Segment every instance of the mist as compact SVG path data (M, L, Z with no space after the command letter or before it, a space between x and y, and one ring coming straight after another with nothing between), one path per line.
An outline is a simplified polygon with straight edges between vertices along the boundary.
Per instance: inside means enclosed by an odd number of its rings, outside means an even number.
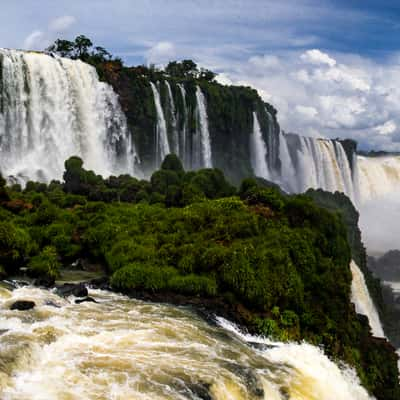
M368 254L372 255L376 255L384 253L390 250L400 249L400 190L386 195L366 202L360 207L360 226L364 243L367 249Z

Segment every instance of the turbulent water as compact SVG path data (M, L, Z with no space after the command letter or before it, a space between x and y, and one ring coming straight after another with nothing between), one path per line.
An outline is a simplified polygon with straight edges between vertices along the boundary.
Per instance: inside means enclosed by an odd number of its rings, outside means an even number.
M351 270L353 279L352 280L352 287L351 298L356 307L356 313L364 315L368 317L369 322L373 335L377 337L385 337L384 333L377 310L369 293L365 280L363 273L353 260L350 265Z
M187 309L141 302L104 291L89 291L98 303L73 304L73 299L64 300L45 290L26 287L11 292L0 287L1 330L0 339L0 397L4 400L52 400L56 399L81 400L192 399L233 400L237 399L346 400L370 399L352 371L335 365L317 348L307 344L291 344L273 343L265 339L241 334L234 325L220 318L218 326L211 326ZM29 311L11 311L8 306L18 299L28 299L36 301L36 309Z
M83 157L87 167L105 175L127 171L134 174L135 151L128 134L126 120L118 102L118 98L109 85L100 82L94 68L82 62L30 52L0 49L0 170L6 175L11 175L22 181L29 179L46 180L61 178L64 167L64 160L73 154Z

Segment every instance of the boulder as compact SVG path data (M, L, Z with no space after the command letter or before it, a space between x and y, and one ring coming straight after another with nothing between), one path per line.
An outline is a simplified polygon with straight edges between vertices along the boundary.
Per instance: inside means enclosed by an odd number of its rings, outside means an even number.
M84 297L86 298L77 299L75 300L75 304L80 304L84 302L90 302L97 303L97 302L94 298L90 297Z
M46 277L41 277L39 278L38 278L33 281L33 285L36 286L47 288L49 288L53 286L54 284L54 278Z
M35 303L32 301L24 300L20 300L13 303L10 308L12 310L19 310L21 311L33 309L35 307Z
M66 297L73 295L73 296L78 297L87 297L88 295L88 291L85 285L81 283L77 284L66 283L65 285L59 286L56 287L56 292L59 296Z

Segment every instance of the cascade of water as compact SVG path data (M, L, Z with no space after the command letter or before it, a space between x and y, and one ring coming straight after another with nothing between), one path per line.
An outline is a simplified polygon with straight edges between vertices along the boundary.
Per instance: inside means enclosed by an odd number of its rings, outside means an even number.
M289 192L294 190L293 189L296 185L296 173L291 156L289 152L288 144L286 138L285 134L281 130L279 133L279 158L281 162L280 179L281 184L284 190Z
M196 89L197 111L197 130L196 134L200 143L200 148L193 149L201 155L201 167L212 168L212 158L210 136L208 123L208 119L207 110L205 96L198 85Z
M252 165L255 175L261 177L265 179L270 179L270 175L268 167L267 158L267 148L264 140L262 136L262 132L256 112L253 112L253 131L250 137L250 149L251 161Z
M156 164L158 168L164 159L166 155L170 154L170 149L167 132L167 127L165 118L161 102L160 94L156 85L152 82L150 82L151 88L153 93L155 106L157 115L156 136Z
M400 190L400 156L371 157L357 156L358 174L358 183L361 201L364 202L374 198L380 197L390 193L393 193Z
M167 89L168 94L169 106L171 120L172 136L172 147L175 154L179 156L180 155L179 151L180 147L179 142L179 135L178 131L176 113L176 109L173 96L171 87L169 82L165 81Z
M336 141L334 143L338 167L341 174L345 192L353 202L357 202L357 199L354 181L350 163L345 151L341 143ZM357 166L356 165L353 161L353 166Z
M108 175L123 172L134 173L133 162L135 151L133 143L129 146L130 136L125 118L118 101L118 97L110 86L100 81L94 68L82 62L37 53L0 49L0 67L1 73L0 96L0 168L5 175L12 175L23 181L28 179L43 180L60 179L62 175L64 160L73 155L81 156L85 162L85 166L103 175Z
M302 192L310 188L321 188L325 190L334 192L337 191L343 192L353 200L355 199L355 185L353 182L353 176L347 156L341 143L336 141L291 135L295 137L295 141L292 142L292 146L296 146L296 151L290 151L286 135L280 132L279 141L279 156L281 164L281 172L279 180L283 183L285 188L291 192Z
M187 146L188 124L188 115L186 97L186 92L185 88L183 84L178 84L181 94L182 98L183 110L183 121L182 128L180 131L180 137L179 144L180 142L179 150L179 154L183 163L185 168L189 168L189 164Z
M1 328L6 330L0 336L0 353L3 361L0 373L0 397L7 400L28 399L32 400L59 399L81 400L102 399L181 400L187 399L210 398L217 400L283 399L304 400L370 400L366 390L362 388L354 370L334 364L318 347L307 344L273 342L267 339L243 334L234 324L219 318L217 326L211 326L187 309L160 304L142 302L105 291L90 290L89 295L96 299L97 303L74 304L74 299L64 299L47 290L25 287L10 291L0 287ZM10 310L10 304L21 299L30 299L36 303L35 310L25 312ZM265 349L251 347L253 343L266 344Z
M365 280L364 276L362 272L353 260L350 265L351 270L353 278L352 281L352 287L351 298L353 303L355 304L357 313L365 315L368 317L369 322L373 335L377 337L385 337L384 333L379 317L378 313L372 299L371 299Z

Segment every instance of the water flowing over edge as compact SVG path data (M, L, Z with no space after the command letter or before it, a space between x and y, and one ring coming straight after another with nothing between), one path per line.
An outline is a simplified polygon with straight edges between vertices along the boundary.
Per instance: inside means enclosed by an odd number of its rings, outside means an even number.
M122 111L118 97L110 85L99 81L95 68L78 60L71 60L39 53L0 49L1 82L0 91L0 171L22 183L30 179L47 182L53 179L62 179L63 161L73 154L84 158L86 167L105 176L126 173L142 177L133 133L128 130L126 117ZM400 187L400 156L376 157L357 156L346 151L342 142L338 140L319 139L284 133L280 128L275 116L265 107L265 112L252 111L253 123L252 131L242 133L249 136L248 148L251 165L255 174L280 184L287 192L296 193L312 188L344 192L357 205L391 192ZM156 112L154 149L154 161L150 173L159 167L164 157L172 151L180 157L186 170L213 167L213 140L209 125L206 96L198 85L192 88L195 104L188 105L184 83L175 83L166 81L150 82ZM178 102L182 108L177 109Z
M74 154L85 159L87 167L103 175L126 173L135 174L136 152L127 127L126 117L122 111L117 97L110 85L99 81L95 68L80 61L75 61L55 56L10 50L0 49L1 88L0 97L0 168L5 175L12 176L18 181L25 182L29 179L44 181L61 178L63 169L63 161Z
M376 308L370 295L367 287L363 273L354 261L351 261L350 268L352 273L351 300L356 306L356 313L364 315L368 317L368 318L372 333L376 337L385 337L384 331Z

